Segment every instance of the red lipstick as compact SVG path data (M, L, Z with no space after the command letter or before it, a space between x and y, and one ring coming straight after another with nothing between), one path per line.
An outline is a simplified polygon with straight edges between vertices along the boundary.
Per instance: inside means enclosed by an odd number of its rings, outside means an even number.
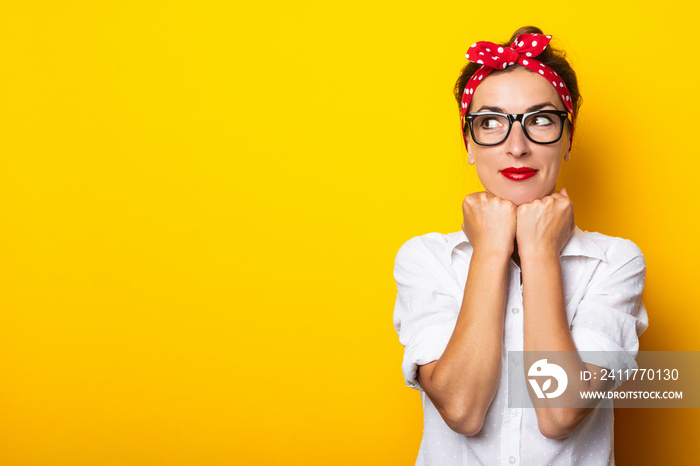
M537 174L537 170L533 168L527 167L509 167L500 171L501 174L507 178L514 181L522 181L532 177Z

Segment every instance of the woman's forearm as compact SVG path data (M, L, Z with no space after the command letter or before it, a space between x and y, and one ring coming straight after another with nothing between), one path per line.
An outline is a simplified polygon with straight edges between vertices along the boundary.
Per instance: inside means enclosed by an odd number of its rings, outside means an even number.
M577 351L570 331L565 306L561 265L559 256L556 251L534 253L521 257L521 268L523 287L524 326L524 351Z
M523 288L524 330L524 351L565 352L560 354L559 364L563 365L567 374L577 374L586 367L581 360L576 350L566 314L561 265L559 255L554 251L543 251L521 257ZM536 413L541 434L551 438L561 438L570 435L585 418L592 408L591 406L577 408L568 403L566 398L560 398L560 403L564 407L536 407ZM579 392L599 388L586 381L582 381L570 376L567 393L579 394ZM526 361L525 368L530 367Z
M465 435L475 435L481 428L486 413L495 395L500 373L504 322L504 314L510 255L506 252L482 253L475 251L472 257L460 312L454 331L444 352L438 361L422 366L419 372L420 383L448 425L454 430Z

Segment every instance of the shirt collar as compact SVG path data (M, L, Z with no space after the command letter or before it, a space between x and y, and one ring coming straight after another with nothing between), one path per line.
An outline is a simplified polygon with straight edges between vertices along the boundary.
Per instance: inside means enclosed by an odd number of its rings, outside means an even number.
M468 239L465 234L461 228L458 232L450 233L447 236L446 249L447 257L451 257L451 255L454 250L458 246L463 243L469 243Z
M608 261L601 247L591 239L581 230L576 226L571 237L562 250L559 256L582 256L599 259L604 262Z
M581 256L599 259L605 263L606 257L602 249L581 230L576 226L571 237L562 250L559 256ZM463 243L470 243L464 232L461 229L460 231L448 234L448 240L446 244L446 252L450 258L453 250Z

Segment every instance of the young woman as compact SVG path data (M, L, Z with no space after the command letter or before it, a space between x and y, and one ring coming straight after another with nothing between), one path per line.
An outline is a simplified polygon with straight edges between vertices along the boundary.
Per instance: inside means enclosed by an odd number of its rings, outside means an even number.
M393 323L405 350L402 368L407 385L420 390L424 409L424 433L416 465L613 465L613 412L608 401L597 406L516 408L508 406L508 351L540 351L573 353L569 368L595 371L601 367L620 369L620 352L637 353L639 336L647 327L647 314L641 301L646 265L640 249L629 240L582 231L575 226L573 204L565 189L555 188L562 163L569 158L580 97L575 74L562 53L549 47L550 38L534 27L518 29L508 43L477 42L466 53L471 63L464 68L454 90L460 107L468 163L474 165L485 191L466 195L462 207L464 220L461 231L448 234L432 233L409 240L397 253L394 272L398 291ZM602 389L601 381L569 378L569 386L577 391Z

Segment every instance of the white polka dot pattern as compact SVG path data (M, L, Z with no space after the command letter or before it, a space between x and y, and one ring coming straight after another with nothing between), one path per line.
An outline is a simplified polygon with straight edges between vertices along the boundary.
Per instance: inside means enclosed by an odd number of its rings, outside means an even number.
M542 63L529 57L536 57L545 50L551 39L551 35L531 34L522 34L517 37L511 46L505 48L488 41L482 41L472 44L466 56L469 60L482 65L468 82L462 95L461 106L462 128L464 124L464 118L467 112L474 91L482 79L496 69L504 69L517 63L545 77L555 88L571 117L572 126L571 137L573 137L574 120L573 109L573 103L568 89L563 81L554 70ZM476 56L479 56L478 60L473 60Z

